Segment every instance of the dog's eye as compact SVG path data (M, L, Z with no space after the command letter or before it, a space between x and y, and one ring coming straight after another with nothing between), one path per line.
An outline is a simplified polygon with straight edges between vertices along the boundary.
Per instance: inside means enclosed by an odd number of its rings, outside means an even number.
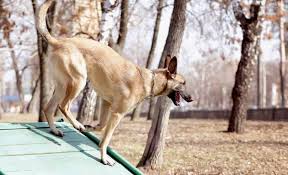
M186 83L186 81L184 81L183 84L184 86Z

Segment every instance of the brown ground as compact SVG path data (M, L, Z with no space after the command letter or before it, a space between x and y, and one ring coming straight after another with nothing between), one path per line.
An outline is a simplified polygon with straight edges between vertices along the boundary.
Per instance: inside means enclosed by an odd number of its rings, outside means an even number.
M227 121L211 120L177 119L172 119L169 124L169 132L166 141L166 146L164 156L164 163L163 168L159 174L185 174L189 175L196 174L271 174L288 174L288 123L282 122L247 122L246 133L240 135L221 132L227 128ZM114 148L131 162L136 165L140 158L144 148L150 123L143 119L132 122L125 118L116 130L110 145ZM21 116L22 117L4 117L0 122L5 121L29 121L34 119Z

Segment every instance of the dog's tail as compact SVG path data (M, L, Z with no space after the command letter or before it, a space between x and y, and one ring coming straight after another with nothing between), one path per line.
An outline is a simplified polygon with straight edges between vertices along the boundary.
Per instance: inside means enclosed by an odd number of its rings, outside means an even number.
M54 45L56 45L60 42L57 39L50 34L46 26L46 15L49 8L53 2L55 0L46 0L46 2L41 5L37 14L36 25L37 25L37 29L42 36L47 40L49 44Z

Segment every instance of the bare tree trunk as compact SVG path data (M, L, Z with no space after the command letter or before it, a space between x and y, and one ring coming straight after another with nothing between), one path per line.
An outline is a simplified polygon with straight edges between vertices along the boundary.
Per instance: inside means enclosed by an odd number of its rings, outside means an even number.
M141 114L143 102L139 104L138 104L134 110L133 111L131 115L131 119L129 120L133 121L137 118L139 118Z
M76 23L73 25L74 33L79 33L83 32L88 34L94 38L97 38L99 34L100 30L100 21L102 13L101 10L101 5L98 3L101 1L94 2L96 1L88 1L85 3L79 0L75 1L75 10L78 17ZM93 122L94 118L94 114L96 102L97 95L89 81L87 81L83 94L83 95L79 108L77 116L77 120L78 120L82 123L89 125Z
M9 10L5 8L5 6L3 3L3 1L0 1L0 14L1 18L0 19L0 24L1 22L0 28L3 39L7 42L8 48L9 48L12 61L12 68L14 69L16 82L16 86L18 94L19 99L21 104L21 112L24 112L24 96L22 86L22 77L21 72L18 67L18 62L17 57L14 50L14 46L11 40L11 36L10 34L13 30L15 24L13 23L15 22L10 21L10 16L11 14Z
M160 168L163 162L163 151L165 143L165 139L168 126L170 111L171 101L166 97L159 97L157 103L157 107L153 117L152 124L151 128L150 128L145 150L140 161L137 166L142 167L149 169L155 169ZM186 16L185 16L187 0L174 0L174 6L171 18L168 35L166 41L162 54L160 62L160 67L164 67L165 57L169 54L174 55L178 55L179 51L181 45L185 27L186 20Z
M265 5L259 4L261 5L252 4L250 8L251 18L246 18L244 14L243 10L239 3L233 3L233 10L236 18L240 23L243 33L243 37L241 49L241 57L236 74L235 79L235 83L232 92L232 96L233 104L228 128L228 132L235 132L240 133L244 132L244 125L246 120L248 103L248 97L251 84L254 77L255 71L256 60L258 53L257 46L257 41L259 38L261 31L261 20L260 15L261 7Z
M20 112L23 113L24 113L25 107L24 97L22 83L22 76L18 67L17 60L17 58L15 54L14 47L10 39L10 36L8 36L7 38L6 36L6 41L10 50L12 61L12 66L14 70L15 73L16 83L17 90L20 102L21 102L21 108Z
M122 0L121 3L121 14L120 23L119 32L119 36L116 43L119 48L120 49L117 49L118 52L123 50L125 43L126 38L128 30L128 17L129 19L128 12L129 0Z
M98 120L100 118L101 110L101 106L102 100L100 96L97 96L96 100L96 104L94 114L94 120Z
M107 44L105 45L112 44L109 46L112 46L114 44L112 40L111 33L114 26L116 22L116 18L118 18L118 16L116 17L113 12L115 11L113 11L119 4L119 0L116 0L113 2L109 0L105 0L101 2L102 12L102 17L100 26L101 30L100 36L101 34L100 41L105 44Z
M38 55L39 59L40 77L40 96L39 113L39 117L38 121L40 122L42 121L46 121L46 118L43 112L44 109L49 100L49 88L47 66L46 60L45 58L47 54L48 50L48 43L42 37L40 33L36 30L37 32L37 39ZM51 7L48 10L47 15L48 23L51 24L47 26L48 31L51 32L51 26L53 26L56 3L53 3ZM35 18L36 18L36 14L37 2L36 0L32 0L32 4Z
M154 27L152 40L150 49L146 63L146 68L151 69L156 47L158 38L158 36L160 25L162 13L162 9L164 2L164 0L158 0L157 11ZM155 109L155 105L156 103L155 99L150 99L149 102L149 109L147 115L147 119L149 120L151 119ZM143 104L141 102L134 110L131 117L131 120L133 120L136 118L138 118L141 113L142 107Z
M90 125L93 121L94 119L94 115L96 100L96 92L92 89L91 82L89 81L87 81L86 85L83 92L83 96L79 106L79 109L77 115L77 120L82 123L86 125Z
M261 87L262 94L262 98L261 103L262 101L262 107L265 108L266 106L267 92L266 77L266 71L265 64L262 64L262 82L261 80L262 88Z
M85 124L90 125L93 120L99 112L100 108L99 103L97 107L96 99L97 97L95 92L91 84L87 83L85 87L85 88L81 102L79 108L77 116L77 119L81 122L85 122ZM109 9L105 9L105 5L101 6L100 1L97 1L96 8L92 8L93 10L90 9L89 14L94 17L93 22L94 23L95 23L94 27L87 28L89 29L88 31L86 27L86 30L84 32L90 34L90 32L93 37L93 38L97 38L96 35L98 36L101 28L104 30L103 27L105 23L104 19L102 19L101 18L108 14L104 14L107 13L116 6L118 5L113 6L113 4L109 5ZM91 26L91 20L80 20L83 29L86 24L87 25ZM106 36L102 36L102 40L102 41L100 42L106 43L106 41L103 41L110 38ZM109 2L105 1L102 3L106 3L109 4ZM79 5L83 4L79 0ZM98 16L97 17L94 13L97 12ZM79 13L79 19L81 19L81 15ZM80 27L80 32L83 32L83 31ZM101 23L102 26L100 26L100 19L101 19ZM102 17L102 14L102 9L104 13ZM101 31L104 32L102 33L106 32L107 35L107 31ZM80 11L83 8L79 8ZM87 14L83 17L84 19ZM111 29L107 29L105 30L109 30ZM75 33L77 32L76 30Z
M260 73L264 72L262 70L263 65L262 67L263 62L262 64L261 59L262 54L261 43L261 39L258 39L257 44L256 42L256 46L259 52L257 56L257 95L256 93L257 97L257 108L261 108L263 107L262 104L262 98L263 100L262 95L263 95L262 88L262 74Z
M86 125L91 125L94 119L94 111L95 111L97 95L93 88L93 87L89 81L87 79L87 82L84 89L83 94L79 107L77 115L77 120Z
M147 116L147 120L151 120L153 117L153 115L155 111L156 106L157 98L151 98L149 102L149 107Z
M154 27L152 40L150 49L146 63L146 68L151 69L152 63L154 56L157 43L158 39L158 35L160 27L161 18L162 14L162 9L164 2L164 0L158 0L157 11L156 19L155 22Z
M284 12L284 4L283 0L278 0L278 12L280 17L279 20L280 45L280 63L279 67L280 67L279 71L280 75L280 86L281 98L281 102L280 106L283 107L287 106L286 105L285 90L285 86L286 82L285 77L286 54L285 45L285 38L284 17L282 17Z
M32 91L32 97L31 99L27 105L27 109L26 109L28 113L33 113L35 110L35 102L37 98L36 98L39 94L38 90L39 92L40 77L38 77L35 83L34 87Z

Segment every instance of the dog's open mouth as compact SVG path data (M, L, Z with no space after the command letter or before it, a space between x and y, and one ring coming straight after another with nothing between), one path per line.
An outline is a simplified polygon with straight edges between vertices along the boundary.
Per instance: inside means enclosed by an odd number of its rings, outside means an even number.
M167 96L173 101L174 105L179 106L180 106L180 92L178 91L173 91Z
M180 106L180 97L181 97L187 102L192 102L193 100L191 96L191 95L183 93L184 92L177 91L173 91L167 96L173 101L174 105L179 106Z

